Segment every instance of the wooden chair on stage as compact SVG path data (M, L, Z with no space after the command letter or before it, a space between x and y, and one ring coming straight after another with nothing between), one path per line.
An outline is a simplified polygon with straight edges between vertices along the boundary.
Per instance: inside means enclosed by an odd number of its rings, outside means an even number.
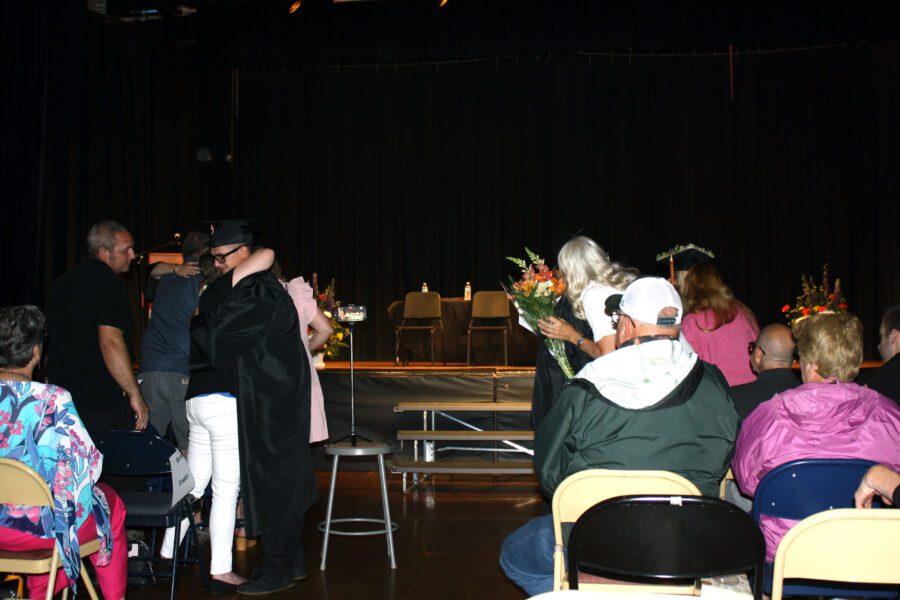
M25 506L44 507L53 507L53 499L47 482L35 471L17 460L0 458L0 503ZM34 574L49 573L46 600L51 600L55 588L57 573L61 565L61 559L55 542L52 550L14 552L10 551L0 551L0 572L23 574ZM83 585L92 600L98 600L96 591L88 575L82 560L79 583ZM80 544L79 549L82 558L98 552L100 548L99 538ZM63 599L68 597L68 586L63 591Z
M403 317L401 324L395 328L395 365L400 364L400 346L403 331L427 331L430 335L431 364L434 365L434 334L443 330L441 306L441 296L436 292L411 292L405 295ZM404 364L409 363L407 350L407 359Z
M471 340L473 331L494 332L500 331L503 335L504 366L508 365L508 335L511 331L509 320L509 300L507 294L502 291L479 291L473 296L471 318L469 322L467 334L467 365L471 365ZM494 320L490 323L476 322L476 320L482 321L487 319ZM496 324L497 319L503 319L503 324Z
M554 561L554 591L568 589L568 579L564 552L565 540L563 533L563 523L575 523L582 514L597 503L614 497L632 494L657 494L699 496L700 492L693 483L679 475L668 471L589 469L569 476L557 487L552 500L552 506L555 542ZM601 583L582 583L579 589L619 592L651 591L657 593L690 594L693 586L669 586L657 585L639 586L622 583L605 582Z

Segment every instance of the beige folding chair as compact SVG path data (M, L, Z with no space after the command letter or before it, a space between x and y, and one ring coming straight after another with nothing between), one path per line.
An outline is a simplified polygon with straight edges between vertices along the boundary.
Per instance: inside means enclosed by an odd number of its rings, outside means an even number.
M719 499L724 500L726 499L726 491L729 481L735 482L735 477L730 466L725 476L720 483L719 495Z
M441 296L436 292L410 292L405 297L402 323L395 330L395 364L400 364L399 351L403 331L428 331L430 335L431 363L434 364L434 333L443 330L441 306ZM407 324L408 320L416 320L414 324ZM426 320L430 321L426 324L421 323Z
M882 584L900 584L900 509L858 509L846 508L820 512L804 519L788 531L779 543L775 558L771 600L781 600L785 579L796 578L855 583Z
M599 502L618 496L640 494L678 495L695 496L701 495L695 485L680 475L668 471L589 469L569 476L557 487L552 500L552 507L555 542L554 557L554 591L568 589L568 579L564 554L565 542L563 535L563 523L573 523L587 510ZM598 583L584 582L579 585L580 590L619 592L644 592L678 594L691 594L694 587L658 585L634 585L626 583Z
M48 485L39 474L26 465L16 460L8 459L0 459L0 503L26 506L45 507L53 505L53 499ZM52 600L56 580L57 572L61 565L61 559L55 544L52 550L15 552L9 551L0 551L0 572L23 574L33 574L50 573L45 600ZM98 600L97 594L89 578L82 559L80 578L92 600ZM100 541L96 539L80 545L80 553L82 558L99 551ZM68 597L68 587L63 590L63 600Z
M508 365L508 334L511 330L509 319L509 300L507 294L502 291L480 291L475 293L472 302L472 312L467 331L467 365L471 365L471 340L473 331L501 331L503 334L504 366ZM476 324L476 319L504 319L503 324Z

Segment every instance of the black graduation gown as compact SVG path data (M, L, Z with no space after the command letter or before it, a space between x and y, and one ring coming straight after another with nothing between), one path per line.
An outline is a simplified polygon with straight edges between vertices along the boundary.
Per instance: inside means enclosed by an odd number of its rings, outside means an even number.
M543 419L549 412L566 383L565 377L557 361L550 353L541 336L541 341L536 359L536 366L532 400L532 418L535 431ZM574 327L587 339L593 339L592 329L586 320L579 319L573 313L568 298L564 295L559 300L555 309L555 315L566 321ZM578 347L568 342L564 342L565 351L573 370L576 374L592 359Z
M255 536L302 522L304 514L318 499L309 444L310 416L310 369L300 337L298 318L292 300L269 270L246 277L227 293L215 309L197 319L192 331L191 369L228 369L230 375L226 385L237 399L242 499L247 536ZM223 277L214 284L230 283L230 277Z

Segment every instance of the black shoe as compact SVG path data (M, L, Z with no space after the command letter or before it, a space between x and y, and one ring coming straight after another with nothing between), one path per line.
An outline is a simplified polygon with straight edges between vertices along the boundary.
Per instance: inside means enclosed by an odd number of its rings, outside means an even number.
M295 585L294 580L286 575L278 575L268 572L257 572L251 579L237 587L237 593L244 595L265 595L291 588Z
M212 594L232 594L236 592L239 586L236 584L229 583L218 579L210 578L209 581L208 591Z

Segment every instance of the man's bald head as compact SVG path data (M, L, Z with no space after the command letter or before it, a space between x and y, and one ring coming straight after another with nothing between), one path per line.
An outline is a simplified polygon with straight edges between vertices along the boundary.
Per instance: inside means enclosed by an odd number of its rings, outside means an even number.
M750 358L754 370L758 372L774 368L788 368L792 365L795 346L795 341L790 328L782 324L771 324L762 330L756 340L756 348Z

